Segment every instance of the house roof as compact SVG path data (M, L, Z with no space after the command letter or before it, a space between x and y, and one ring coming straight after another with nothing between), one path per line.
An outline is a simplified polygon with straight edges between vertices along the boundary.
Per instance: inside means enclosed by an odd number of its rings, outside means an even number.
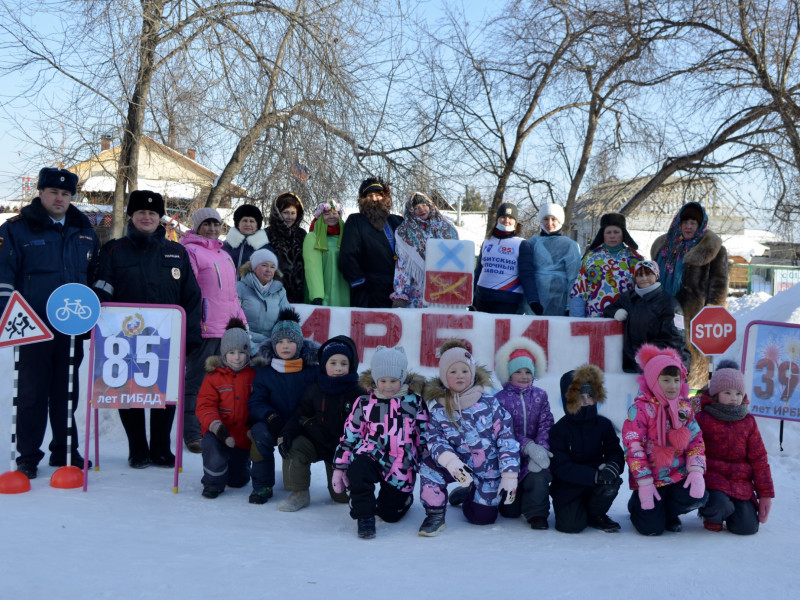
M203 185L196 182L178 182L166 180L150 179L139 179L140 187L147 183L147 188L172 197L194 198L204 186L212 187L216 182L218 174L185 155L142 134L141 143L151 151L164 155L170 160L182 166L197 175L198 179L203 180ZM118 161L120 146L118 145L101 152L89 159L68 167L68 170L75 172L80 175L81 171L91 170L92 165ZM115 180L114 172L106 175L92 175L81 182L81 189L88 192L112 191ZM246 196L248 192L233 182L230 187L232 195L237 197ZM109 181L112 186L109 191Z

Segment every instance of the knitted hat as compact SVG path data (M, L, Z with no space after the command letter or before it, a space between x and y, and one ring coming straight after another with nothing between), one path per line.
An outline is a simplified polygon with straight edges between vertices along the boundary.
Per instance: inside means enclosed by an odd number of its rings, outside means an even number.
M708 384L708 391L710 396L715 396L721 392L728 390L735 390L741 392L744 396L746 393L744 377L737 362L730 360L721 360L717 366Z
M524 349L518 349L511 352L508 367L509 373L512 374L523 368L527 368L531 373L533 375L535 371L534 366L534 359L532 354L528 351Z
M356 372L358 367L358 357L354 341L350 338L344 335L340 335L332 338L325 342L318 350L318 354L320 369L324 372L326 364L330 357L337 354L342 354L348 358L350 365L349 372L352 373Z
M244 352L249 356L251 344L250 338L243 321L237 318L233 318L228 323L220 343L220 352L222 356L223 362L225 362L225 355L232 350L240 350Z
M657 394L659 389L658 379L663 370L670 366L675 366L680 370L682 379L686 379L687 371L681 360L679 353L672 348L661 349L651 344L646 343L641 346L637 352L636 359L643 371L644 380L650 391Z
M428 196L421 192L414 192L411 198L411 204L412 208L420 204L425 204L433 208L433 202Z
M219 213L214 208L204 207L197 210L192 214L191 219L194 230L196 233L202 223L208 220L214 220L222 224L222 219Z
M272 262L277 269L278 265L278 260L276 255L271 251L265 248L262 248L253 252L250 257L250 263L252 269L265 262Z
M623 243L634 250L638 250L638 245L630 235L626 228L626 217L620 213L606 213L601 217L599 230L589 247L592 250L598 248L604 244L604 231L606 227L611 226L619 227L623 233Z
M164 216L165 212L165 206L163 198L159 193L148 190L135 190L130 193L128 200L127 211L127 215L132 216L137 210L147 210L155 212L160 216Z
M70 194L75 195L77 190L78 176L71 172L64 169L51 168L45 167L39 171L37 186L37 190L48 188L62 189L70 192Z
M380 378L387 377L395 378L402 382L406 381L408 362L403 346L397 346L393 348L389 348L384 346L378 346L371 362L371 373L373 380L377 383Z
M508 202L503 202L498 208L495 221L496 223L499 219L499 218L504 216L511 217L515 219L515 221L519 221L518 209L516 205L512 203Z
M331 199L320 202L314 210L314 217L317 218L321 216L325 212L331 210L335 210L341 217L342 213L342 205L338 202L332 199Z
M251 217L256 220L258 229L262 229L263 219L263 215L259 208L250 204L243 204L234 211L233 216L234 225L237 229L242 218L247 217Z
M657 262L652 260L644 260L637 263L634 269L634 277L641 269L645 268L649 270L655 274L657 281L660 276L660 270Z
M474 383L476 371L476 364L472 355L467 349L458 346L450 348L441 354L439 361L439 374L442 382L446 381L447 372L452 365L458 362L464 362L470 369L471 379Z
M300 315L290 308L281 310L278 316L278 320L273 327L271 335L271 344L274 351L278 342L282 339L288 338L297 344L297 348L295 358L299 356L304 340L302 330L300 324Z
M700 225L703 221L703 211L700 205L695 202L689 202L680 210L680 222L682 222L691 219L695 221Z
M564 210L560 205L553 203L549 203L541 206L539 210L538 217L539 222L541 223L545 217L550 216L554 217L558 221L559 225L563 225L565 218L565 214Z

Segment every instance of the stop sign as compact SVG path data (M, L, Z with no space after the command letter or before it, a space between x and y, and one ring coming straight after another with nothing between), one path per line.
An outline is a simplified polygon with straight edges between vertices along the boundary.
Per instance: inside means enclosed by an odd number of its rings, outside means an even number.
M736 321L726 308L719 306L705 306L692 320L690 326L690 339L694 346L705 355L716 355L724 353L733 343L736 338Z

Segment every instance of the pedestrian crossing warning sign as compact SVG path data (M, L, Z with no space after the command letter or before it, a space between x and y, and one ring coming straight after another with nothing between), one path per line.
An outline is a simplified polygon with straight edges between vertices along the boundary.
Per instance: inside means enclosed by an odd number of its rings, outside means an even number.
M53 339L54 335L16 289L12 294L0 320L1 327L0 334L0 347L29 344Z

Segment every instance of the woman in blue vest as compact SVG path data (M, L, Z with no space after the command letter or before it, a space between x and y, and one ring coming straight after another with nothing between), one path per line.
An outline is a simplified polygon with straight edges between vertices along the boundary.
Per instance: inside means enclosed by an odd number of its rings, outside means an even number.
M533 254L529 242L520 236L521 228L518 219L518 210L515 204L506 202L499 206L491 235L483 242L479 259L475 272L475 292L474 305L478 311L496 314L517 314L524 297L528 301L531 309L535 314L542 315L542 308L538 298L533 266Z

